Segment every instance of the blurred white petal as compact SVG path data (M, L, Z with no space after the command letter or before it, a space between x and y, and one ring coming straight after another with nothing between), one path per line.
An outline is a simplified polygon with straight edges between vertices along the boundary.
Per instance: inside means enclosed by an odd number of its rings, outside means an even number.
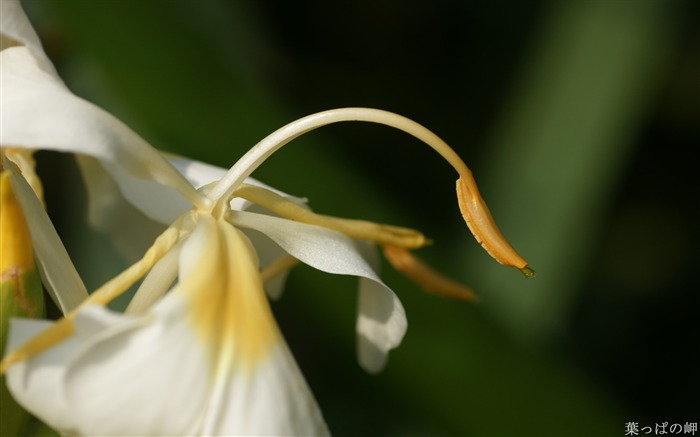
M25 47L11 47L0 52L2 67L2 91L0 122L3 126L0 139L1 146L35 149L45 149L84 154L94 157L104 162L118 165L129 177L147 179L173 188L191 202L202 198L186 179L160 156L158 152L120 121L102 109L72 94L58 78L41 69L35 56Z
M54 67L44 52L40 41L37 35L22 8L19 0L1 0L0 5L0 49L4 49L16 46L26 46L40 62L41 68L57 77Z
M87 195L88 220L92 227L112 237L112 242L122 255L131 262L140 258L153 240L164 230L165 226L152 220L146 216L126 199L116 183L96 159L82 155L77 155L76 159L82 174Z

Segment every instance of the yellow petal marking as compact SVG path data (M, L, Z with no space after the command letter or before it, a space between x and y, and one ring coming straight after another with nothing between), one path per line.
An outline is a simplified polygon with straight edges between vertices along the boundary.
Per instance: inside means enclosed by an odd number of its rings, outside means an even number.
M280 340L281 336L264 291L258 267L257 257L246 237L225 220L217 220L208 214L202 214L198 225L201 229L196 230L192 237L201 232L200 236L205 239L201 255L197 256L198 263L190 269L191 273L183 278L175 291L184 293L190 303L192 325L210 353L213 374L222 377L235 370L252 371Z
M234 196L244 198L277 214L284 218L308 224L316 225L335 230L353 238L363 239L383 244L389 244L414 249L422 247L431 242L419 231L407 228L375 223L367 221L340 218L324 215L316 214L265 188L251 185L243 184L235 191Z

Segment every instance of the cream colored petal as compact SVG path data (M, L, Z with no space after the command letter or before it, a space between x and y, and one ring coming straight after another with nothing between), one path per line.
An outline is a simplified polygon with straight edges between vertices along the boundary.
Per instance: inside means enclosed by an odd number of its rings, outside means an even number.
M43 50L41 43L28 18L21 7L19 0L1 0L0 5L0 49L4 49L15 46L26 46L39 61L42 68L49 73L57 77L54 67Z
M191 203L198 204L206 201L176 169L160 156L162 155L120 121L100 108L72 94L60 80L40 68L36 59L26 47L11 47L0 52L0 61L2 65L2 92L0 120L2 127L0 142L1 146L35 149L46 149L83 154L95 157L104 163L114 164L133 178L150 180L171 187Z
M34 252L42 279L50 294L61 310L65 313L78 306L88 295L85 287L48 216L41 203L28 183L18 172L13 164L6 159L3 164L10 170L12 185L18 199L23 208L30 231Z
M398 346L405 334L407 323L404 309L394 292L382 282L364 258L372 256L365 243L356 242L340 233L324 228L269 216L245 212L231 212L229 217L236 225L259 231L270 238L287 252L310 266L329 273L357 276L361 279L357 326L359 363L364 369L371 373L377 373L384 367L388 351Z

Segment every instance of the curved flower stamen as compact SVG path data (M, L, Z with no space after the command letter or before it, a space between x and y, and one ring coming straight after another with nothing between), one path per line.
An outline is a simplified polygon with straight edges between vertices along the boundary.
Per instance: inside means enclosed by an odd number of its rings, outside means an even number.
M468 226L477 240L488 253L501 264L518 268L527 277L534 277L534 272L523 258L519 256L498 228L479 192L472 174L462 159L438 136L423 126L405 117L386 111L369 108L342 108L317 113L294 121L272 133L253 147L232 167L215 187L208 193L208 197L216 202L215 210L220 214L247 177L273 153L294 139L310 131L329 124L351 121L361 121L386 125L403 131L422 141L439 153L458 172L457 190L460 209Z

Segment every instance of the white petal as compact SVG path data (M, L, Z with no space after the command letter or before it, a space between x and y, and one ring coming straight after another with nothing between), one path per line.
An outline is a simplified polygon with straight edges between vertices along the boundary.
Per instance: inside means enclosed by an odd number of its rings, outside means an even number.
M2 127L0 138L1 146L35 149L47 149L84 154L94 157L106 163L113 163L132 177L150 180L173 188L189 201L196 203L202 201L202 197L180 173L162 158L158 152L120 121L100 108L72 94L59 79L39 68L36 59L26 47L11 47L0 52L0 61L2 65L2 92L0 120Z
M29 227L36 259L42 279L52 297L60 307L61 311L65 313L71 310L81 303L87 296L87 291L47 214L36 195L27 182L18 172L13 164L5 159L4 166L10 170L13 189L22 207Z
M5 375L8 388L17 402L30 412L41 417L44 421L57 429L64 430L72 429L73 425L70 414L66 414L69 410L61 382L67 359L74 354L78 343L77 339L72 338L28 361L19 362L8 368ZM45 329L51 326L52 322L28 319L12 319L10 323L7 347L8 353L16 349L25 342Z
M253 373L246 377L226 380L222 389L229 395L222 399L215 410L209 411L212 428L203 428L203 435L280 436L284 435L305 436L313 436L330 435L319 409L295 361L284 342L280 342L263 362L259 363Z
M365 278L360 278L358 301L358 311L356 327L357 335L357 350L359 363L368 373L377 373L384 369L388 356L388 351L398 346L403 338L407 328L407 321L403 307L395 293L387 288ZM379 269L379 261L375 247L367 242L355 242L358 248L363 256L376 271Z
M328 434L320 412L275 323L260 284L254 253L243 235L227 223L216 222L211 216L203 215L182 248L179 283L145 316L135 317L119 315L100 307L90 306L81 309L76 319L76 333L71 340L10 368L7 374L13 395L36 415L62 431L83 435L310 435ZM11 333L13 350L18 344L22 329ZM42 386L51 390L42 398Z
M177 155L166 154L165 157L181 174L186 177L195 188L200 188L206 185L219 180L226 173L226 169L208 164L200 161L191 160Z
M305 263L319 270L330 273L365 277L381 283L381 281L358 252L351 239L341 233L325 228L271 216L243 211L231 211L228 218L237 226L259 231L270 238L290 254Z
M86 177L86 182L91 200L95 200L100 203L105 203L101 198L104 193L110 200L117 194L107 192L109 181L100 181L99 177L104 177L104 170L108 172L119 188L123 197L149 218L163 224L169 224L193 206L176 192L169 188L147 180L133 178L126 172L116 166L105 163L103 171L94 168L94 164L87 168L83 168L84 175L90 173ZM225 169L201 162L172 155L166 154L167 159L190 183L195 188L200 188L208 184L219 180L225 173ZM296 203L302 204L305 200L284 193L274 189L250 177L246 183L263 187L275 192ZM246 209L251 208L261 210L256 206L243 198L236 198L231 201L231 209ZM119 216L119 212L115 210L102 208L103 218L109 218ZM90 195L91 184L98 184L99 190L92 188L92 191L106 190L101 194ZM148 238L142 241L150 241Z
M7 374L10 390L20 403L51 426L63 432L84 435L194 435L199 425L208 392L206 381L208 363L202 346L185 320L187 312L185 302L176 295L169 295L168 299L161 301L157 312L150 316L132 318L114 313L104 308L90 305L80 310L76 319L76 334L69 340L25 362L10 367ZM44 386L51 390L44 399ZM11 337L19 336L12 329Z
M80 168L85 184L88 200L87 205L89 222L96 229L112 237L112 242L121 253L131 262L141 258L149 246L164 229L163 225L155 222L147 217L126 200L116 183L104 169L96 159L82 155L76 155L76 160Z
M359 362L364 369L371 373L375 373L381 370L385 364L388 351L399 345L407 328L407 323L404 309L394 292L382 282L358 250L363 248L344 235L328 229L279 218L246 212L231 212L229 218L237 225L262 232L294 257L315 268L329 273L351 275L361 277L358 319L357 325Z
M76 331L75 335L29 360L16 363L7 370L6 377L7 384L15 399L29 411L40 417L57 430L73 433L77 428L70 399L66 395L64 381L67 369L66 364L85 350L86 344L105 335L110 335L138 325L133 320L121 318L111 313L105 313L101 307L85 307L75 320ZM8 339L8 353L14 350L37 334L51 326L52 322L29 319L12 319Z
M85 342L84 347L68 364L64 379L66 396L72 408L71 414L76 420L78 435L195 435L202 419L202 406L206 404L208 395L207 376L210 364L203 346L187 322L187 303L176 294L170 294L158 304L151 315L140 319L144 325L125 331L121 329L111 335L103 335ZM108 310L94 307L92 316L106 317Z
M152 220L165 224L169 224L173 222L184 213L192 208L192 204L183 197L177 192L166 186L161 185L150 180L134 178L120 166L105 162L104 167L108 171L119 187L122 194L128 201Z
M52 64L44 52L38 37L22 8L19 0L2 0L0 3L0 49L5 49L13 46L22 45L27 46L34 56L38 58L43 69L57 77L57 76Z

